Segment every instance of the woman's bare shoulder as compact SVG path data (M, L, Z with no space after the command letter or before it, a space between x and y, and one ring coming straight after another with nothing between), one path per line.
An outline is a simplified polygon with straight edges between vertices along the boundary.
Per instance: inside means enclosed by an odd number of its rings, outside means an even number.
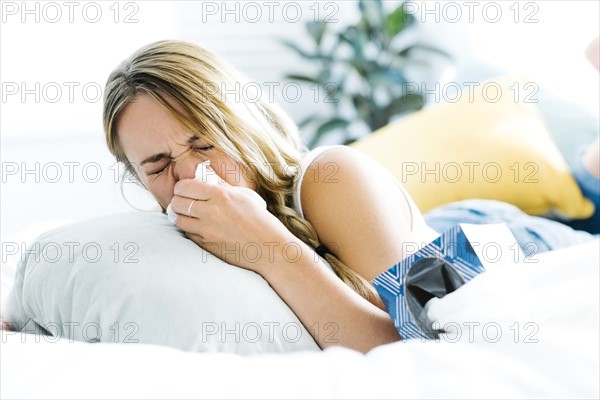
M349 195L360 198L368 195L370 191L380 192L388 190L399 191L398 183L389 171L378 162L362 152L347 146L335 146L316 157L307 169L303 179L301 197L304 212L306 216L310 216L311 210L322 208L323 202L328 199L336 200L341 198L338 196Z
M335 147L315 159L308 169L302 185L301 201L304 214L316 229L320 242L328 245L341 260L367 279L371 279L402 258L402 241L411 240L411 210L395 178L379 163L355 149L344 147Z

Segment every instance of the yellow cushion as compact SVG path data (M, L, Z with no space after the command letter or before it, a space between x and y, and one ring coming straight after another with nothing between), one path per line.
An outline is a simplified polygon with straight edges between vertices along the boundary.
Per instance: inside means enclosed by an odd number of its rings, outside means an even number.
M525 95L531 92L524 78L505 77L473 88L472 98L465 89L457 102L439 104L412 114L375 132L366 138L350 145L375 158L391 171L410 193L422 212L453 201L474 198L494 199L514 204L529 214L542 214L553 212L574 218L587 218L594 212L594 205L583 196L564 159L555 144L534 104L526 101ZM498 100L496 91L497 85L501 88ZM516 87L521 97L515 100Z

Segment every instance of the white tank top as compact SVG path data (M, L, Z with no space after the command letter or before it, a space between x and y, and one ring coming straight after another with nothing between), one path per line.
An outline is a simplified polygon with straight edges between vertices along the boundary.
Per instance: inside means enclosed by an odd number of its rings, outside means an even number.
M293 188L293 194L294 208L303 219L304 217L301 202L301 188L303 178L307 170L315 159L329 150L347 146L341 145L333 145L331 146L320 146L306 153L299 164L299 171L294 181ZM414 233L426 243L432 240L439 235L425 223L422 215L414 202L403 186L396 180L397 183L409 207L411 230Z

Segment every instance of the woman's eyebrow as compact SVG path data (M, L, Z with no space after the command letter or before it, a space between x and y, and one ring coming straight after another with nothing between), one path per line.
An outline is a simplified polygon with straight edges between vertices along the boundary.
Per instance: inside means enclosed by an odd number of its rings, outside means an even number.
M171 153L161 152L148 157L142 161L140 165L143 166L148 163L154 163L163 159L163 158L167 158L171 157ZM192 144L199 138L193 135L186 141L187 145L191 145Z
M169 158L171 155L170 153L162 152L163 153L158 153L151 156L145 159L141 162L141 166L143 166L148 163L154 163L161 160L165 158Z

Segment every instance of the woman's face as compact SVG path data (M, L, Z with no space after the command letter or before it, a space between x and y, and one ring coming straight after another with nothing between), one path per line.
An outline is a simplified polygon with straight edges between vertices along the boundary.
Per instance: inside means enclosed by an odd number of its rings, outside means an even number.
M209 159L211 168L224 180L231 185L246 187L256 191L256 185L235 161L222 151L214 149L201 139L197 138L167 112L157 100L147 94L141 94L121 112L117 127L119 141L128 160L134 167L141 182L165 209L174 195L174 186L180 179L193 179L197 165Z

